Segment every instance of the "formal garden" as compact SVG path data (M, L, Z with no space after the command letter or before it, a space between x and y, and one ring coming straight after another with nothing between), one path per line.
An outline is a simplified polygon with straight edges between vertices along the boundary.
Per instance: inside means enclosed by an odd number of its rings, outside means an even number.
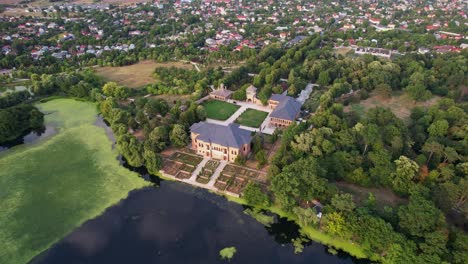
M261 184L266 184L266 173L242 167L231 164L227 164L216 181L214 186L221 191L225 191L239 195L242 192L249 182L253 181L257 182Z
M207 184L210 180L211 175L212 176L216 169L219 165L219 161L213 160L209 160L205 165L197 176L197 177L196 181L203 184Z
M191 175L197 166L203 159L199 156L189 154L180 152L176 152L168 158L164 159L164 165L162 170L167 174L175 177L181 179L187 179L191 177Z
M203 105L205 108L207 116L207 118L219 120L225 120L227 119L237 111L240 107L240 106L230 103L224 101L214 100L210 100L205 102L204 101Z
M261 111L253 109L248 109L242 113L236 120L235 123L245 126L256 128L260 127L263 122L268 115L268 112Z

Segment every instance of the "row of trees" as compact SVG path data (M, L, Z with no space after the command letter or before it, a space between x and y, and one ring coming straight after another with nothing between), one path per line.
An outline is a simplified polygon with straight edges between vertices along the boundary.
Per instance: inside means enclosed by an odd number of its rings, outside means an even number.
M177 147L185 147L188 143L188 135L187 130L190 125L206 118L206 113L203 107L189 101L184 104L177 102L171 106L165 101L161 99L147 98L137 96L133 102L128 103L124 100L117 100L111 91L115 91L115 85L112 83L107 83L104 87L103 92L107 93L107 98L100 100L100 109L103 116L110 124L117 138L117 145L121 153L129 165L136 167L145 166L151 174L157 174L162 165L162 159L159 153L171 145ZM135 135L141 132L142 136L137 138Z

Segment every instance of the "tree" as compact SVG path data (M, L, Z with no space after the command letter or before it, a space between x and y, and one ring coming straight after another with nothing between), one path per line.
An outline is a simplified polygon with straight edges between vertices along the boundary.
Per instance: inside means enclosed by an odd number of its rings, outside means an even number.
M145 148L151 149L158 152L164 150L165 148L168 144L169 139L169 135L166 127L164 126L158 126L151 131L146 141L145 142Z
M327 180L320 177L324 174L324 170L319 165L316 159L312 158L301 159L283 168L283 171L272 178L270 188L274 194L276 200L281 206L285 210L291 211L296 204L298 200L308 200L325 198L328 190L328 184Z
M243 197L245 198L248 203L254 206L268 207L269 206L271 202L269 196L263 191L258 183L249 183L245 189L243 193Z
M437 230L437 231L425 234L424 238L424 242L419 245L419 247L424 253L425 254L441 256L447 252L446 246L448 239L448 233L443 230Z
M143 147L141 143L132 135L125 133L117 138L117 145L120 152L124 157L130 166L137 167L139 167L143 165L145 160L144 159L142 153L143 155Z
M316 225L319 221L320 220L317 215L317 212L314 210L316 209L308 208L295 207L292 212L297 216L299 224L303 226L307 226L312 224Z
M403 90L408 93L411 98L417 101L424 101L430 99L432 95L430 91L426 90L426 88L423 84L417 83L419 84L413 84L408 86Z
M460 212L466 216L468 216L468 180L464 179L460 179L458 183L446 182L436 187L434 194L434 198L437 204L443 211L447 213L451 212L451 210L455 210L456 212Z
M176 147L183 147L187 145L188 141L188 137L186 132L183 126L178 124L175 124L170 134L170 140L172 144Z
M258 168L262 168L267 162L268 161L267 156L265 150L262 149L255 154L255 158L258 162Z
M452 255L453 263L458 264L466 263L466 261L468 258L468 235L467 235L461 231L455 233L455 238L451 244L451 249L450 251Z
M449 127L449 123L444 119L440 120L438 120L434 122L429 126L427 130L430 136L435 137L442 137L446 135Z
M318 84L322 86L327 86L330 82L331 78L330 80L329 72L327 71L321 71L319 74L317 81Z
M419 171L419 167L417 163L408 158L404 156L400 156L398 160L395 160L396 168L396 172L392 173L392 185L394 190L400 193L406 194L409 193L411 187L413 183L412 181L415 177L417 172Z
M324 215L322 229L327 233L334 236L345 237L345 231L346 233L345 224L345 219L342 215L342 214L337 212L333 212Z
M149 150L144 150L143 156L145 160L145 165L149 173L155 175L158 173L162 166L162 158L160 155L153 151Z
M207 116L206 110L205 110L204 106L200 105L198 107L197 105L196 112L197 116L199 120L205 120Z
M443 146L437 142L433 141L429 141L431 142L427 142L423 145L422 150L424 152L429 153L429 157L428 157L426 165L428 165L434 153L435 154L441 154L443 151Z
M102 101L100 105L100 110L105 119L109 119L109 115L112 109L116 107L117 105L114 99L112 98L106 98L106 100ZM108 120L111 121L113 120Z
M118 86L119 85L115 82L108 82L103 86L102 90L104 95L109 96L114 96L114 93Z
M343 193L345 194L335 194L331 200L331 204L337 211L345 213L349 213L349 212L353 211L356 206L354 202L353 201L353 197L352 195L348 193Z
M410 202L406 205L400 207L398 211L399 223L399 227L408 234L412 236L419 237L424 237L425 233L432 232L443 223L445 222L443 214L429 201L418 195L419 196L414 195L410 197Z

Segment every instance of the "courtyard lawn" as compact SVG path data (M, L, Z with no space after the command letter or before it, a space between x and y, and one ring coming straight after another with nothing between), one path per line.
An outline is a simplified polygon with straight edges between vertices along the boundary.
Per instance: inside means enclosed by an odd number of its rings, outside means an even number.
M240 106L226 102L222 101L214 100L209 100L211 101L206 101L203 105L205 108L207 114L207 118L219 120L226 120L240 108Z
M253 109L248 109L240 115L236 120L235 122L241 125L256 128L260 127L260 126L265 119L268 115L268 112L265 112Z
M134 173L119 165L117 154L103 128L95 126L97 112L95 104L67 99L59 99L37 105L45 114L45 122L58 128L58 134L34 144L18 146L0 154L0 226L0 263L25 263L49 247L84 222L99 215L108 207L126 197L129 191L149 185Z

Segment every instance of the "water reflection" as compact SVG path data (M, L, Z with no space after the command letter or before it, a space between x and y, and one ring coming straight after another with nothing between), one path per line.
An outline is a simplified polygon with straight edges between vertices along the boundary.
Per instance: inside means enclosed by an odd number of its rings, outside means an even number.
M25 144L29 144L34 143L40 139L42 139L53 135L57 133L57 131L55 127L51 126L45 126L39 129L26 131L23 135L14 140L6 142L0 144L0 152L11 148L18 145Z

